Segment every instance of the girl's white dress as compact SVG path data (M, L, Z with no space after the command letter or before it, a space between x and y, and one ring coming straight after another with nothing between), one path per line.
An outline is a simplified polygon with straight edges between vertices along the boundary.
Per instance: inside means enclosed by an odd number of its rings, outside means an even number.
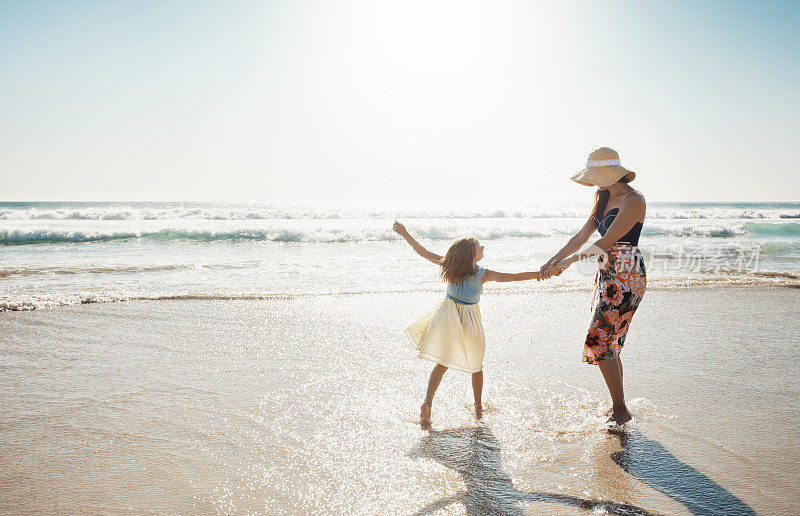
M476 266L476 270L473 275L455 284L448 284L446 298L438 305L437 309L427 314L406 329L406 333L419 352L419 357L431 360L447 367L471 373L482 371L485 348L485 339L479 304L484 269Z

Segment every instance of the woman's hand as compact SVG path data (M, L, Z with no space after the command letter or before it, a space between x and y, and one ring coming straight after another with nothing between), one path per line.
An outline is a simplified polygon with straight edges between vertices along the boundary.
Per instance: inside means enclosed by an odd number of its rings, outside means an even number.
M395 220L393 224L393 230L400 235L406 237L404 236L408 235L408 231L407 230L403 224Z
M559 262L553 266L554 270L553 274L556 276L560 275L565 270L574 262L574 260L566 259Z
M560 261L557 256L553 256L543 265L541 266L540 271L540 279L547 279L552 275L553 271L553 266Z
M555 273L555 265L567 257L580 250L580 247L587 242L592 233L596 230L593 217L589 217L580 230L571 238L567 244L543 265L540 269L541 279L547 279Z
M551 273L553 276L557 276L578 260L578 255L573 255L569 257L557 262L551 266Z

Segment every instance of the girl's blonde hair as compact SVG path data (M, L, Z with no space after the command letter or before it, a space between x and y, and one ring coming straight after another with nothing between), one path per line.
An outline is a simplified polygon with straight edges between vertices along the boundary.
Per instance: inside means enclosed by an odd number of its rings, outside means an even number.
M477 250L478 242L475 238L469 237L464 237L455 241L450 247L440 263L441 267L440 275L442 279L448 283L456 283L470 276L474 273L474 261Z

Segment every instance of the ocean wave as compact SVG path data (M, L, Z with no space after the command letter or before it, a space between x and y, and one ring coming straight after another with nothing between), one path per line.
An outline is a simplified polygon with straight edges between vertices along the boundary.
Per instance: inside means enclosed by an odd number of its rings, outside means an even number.
M7 311L26 311L63 306L97 303L105 303L126 301L132 298L120 292L108 292L96 293L92 292L90 293L63 293L41 294L27 294L15 296L6 296L0 299L0 312Z
M746 222L723 225L698 225L692 226L688 225L680 227L660 226L656 224L649 224L645 223L642 234L648 236L691 237L718 238L728 238L740 236L767 237L800 237L800 223L772 223L766 222L760 223Z
M365 241L388 241L400 239L391 229L380 230L376 229L356 230L333 229L301 230L274 228L262 229L205 230L187 229L163 229L155 231L82 231L48 229L20 230L0 230L0 245L17 245L103 242L138 239L157 241L183 240L201 242L224 241L267 241L289 243L341 243ZM541 231L485 228L469 229L469 235L486 240L495 240L505 238L533 238L570 233L564 230ZM415 229L415 235L419 238L429 240L451 240L463 235L465 228L454 228L427 227Z
M756 236L787 237L793 237L800 236L800 223L745 223L744 226L748 233Z
M797 259L800 258L800 242L792 242L771 241L760 244L761 252L770 256L779 257L782 259L791 258Z
M29 276L46 275L114 274L162 272L166 272L186 270L217 269L236 269L257 267L259 262L241 262L239 263L217 263L195 264L176 264L127 266L123 265L72 267L0 267L0 279Z
M160 241L181 240L207 241L224 240L271 240L281 242L301 241L304 236L300 233L284 230L267 230L245 229L226 231L194 230L184 229L163 229L149 232L145 231L91 231L69 230L36 229L32 230L0 230L0 245L10 245L76 243L99 242L139 239Z
M195 269L199 266L179 264L180 265L129 266L112 266L66 267L10 267L0 268L0 278L5 278L36 275L65 275L88 274L104 274L127 273L172 271L184 269Z
M532 212L494 210L482 211L439 211L433 210L411 211L401 210L388 212L369 210L296 209L264 208L226 209L202 208L140 209L124 208L97 208L41 210L34 208L24 210L0 209L0 220L44 220L109 221L166 220L184 219L197 220L284 220L310 219L314 220L329 219L464 219L487 218L565 218L584 217L585 213L572 211Z
M663 236L685 238L728 238L738 236L745 235L749 232L741 225L721 226L689 226L677 227L661 226L645 223L642 231L642 235L647 236Z
M485 208L472 210L468 209L407 209L379 210L340 208L324 208L309 206L289 206L259 205L245 206L214 203L142 203L122 204L105 203L54 207L46 203L22 204L0 203L0 220L126 221L174 220L179 219L202 220L284 220L307 219L512 219L583 219L587 217L590 206L582 203L567 204L563 207L521 207L509 209ZM800 203L729 204L663 203L653 202L648 209L648 219L681 220L726 219L730 220L789 219L800 218Z
M17 245L103 242L139 239L164 242L181 240L199 242L232 241L268 241L282 243L335 243L391 241L400 238L390 229L367 228L319 228L301 229L270 227L217 230L205 229L167 228L148 231L144 230L80 230L47 228L39 229L0 229L0 245L11 246ZM643 233L645 237L698 238L729 238L743 236L751 236L756 238L783 237L800 237L800 223L743 223L724 225L701 225L665 226L654 223L644 225ZM423 240L448 241L466 235L489 241L510 238L532 239L546 237L571 235L574 229L569 226L533 229L497 228L482 226L457 225L453 226L432 226L414 227L413 232L416 237Z
M131 301L146 301L215 300L229 301L238 300L286 300L298 297L307 297L312 294L278 294L194 293L184 293L143 295L127 293L119 291L111 291L109 292L72 293L31 295L12 297L0 298L0 311L26 311L63 306Z

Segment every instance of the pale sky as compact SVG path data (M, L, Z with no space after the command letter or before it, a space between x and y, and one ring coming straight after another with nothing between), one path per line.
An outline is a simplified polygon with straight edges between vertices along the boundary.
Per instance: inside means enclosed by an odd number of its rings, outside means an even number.
M635 184L650 200L799 200L800 2L501 1L473 2L291 1L17 2L0 0L0 200L191 200L333 202L534 201L584 199L591 191L568 180L595 147L612 146L620 152L624 165L640 174Z

